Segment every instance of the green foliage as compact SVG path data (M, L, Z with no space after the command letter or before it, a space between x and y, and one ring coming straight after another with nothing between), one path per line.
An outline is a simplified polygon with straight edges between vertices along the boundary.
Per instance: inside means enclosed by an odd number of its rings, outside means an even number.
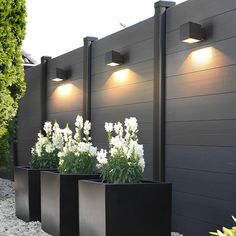
M8 124L16 115L18 104L19 99L24 95L26 87L24 80L24 69L22 63L21 48L23 40L25 36L26 21L25 23L26 13L25 0L0 0L0 95L0 136L3 139L8 137Z
M61 158L61 160L63 160L59 166L59 172L63 173L76 174L92 174L96 173L96 159L88 153L80 153L79 156L72 152L70 152L66 154L66 156Z
M11 158L10 149L10 144L14 142L15 141L16 133L16 118L14 118L9 124L8 128L8 132L6 132L4 136L0 137L0 170L5 170L8 166L9 162Z
M58 151L56 151L56 150L50 153L47 152L44 147L42 147L41 154L40 158L35 151L33 152L32 153L32 159L30 165L31 167L36 169L45 168L58 168L59 161L58 156Z
M139 183L142 178L143 174L143 170L139 163L139 161L137 158L133 158L127 159L124 155L123 157L118 153L112 158L108 158L108 159L107 163L102 170L102 172L103 180L109 183L119 184L128 183Z

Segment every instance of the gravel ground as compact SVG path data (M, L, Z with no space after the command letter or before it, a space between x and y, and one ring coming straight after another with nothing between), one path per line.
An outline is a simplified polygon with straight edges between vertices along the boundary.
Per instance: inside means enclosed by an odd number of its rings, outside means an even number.
M41 223L39 222L33 222L27 223L19 219L15 216L15 208L14 187L14 182L7 180L1 179L0 177L0 236L50 236L50 235L41 230ZM172 233L171 236L184 236L177 233Z
M19 219L15 216L15 208L14 187L14 182L2 179L0 179L0 236L48 236L50 235L41 230L41 223L39 222L33 222L27 223Z

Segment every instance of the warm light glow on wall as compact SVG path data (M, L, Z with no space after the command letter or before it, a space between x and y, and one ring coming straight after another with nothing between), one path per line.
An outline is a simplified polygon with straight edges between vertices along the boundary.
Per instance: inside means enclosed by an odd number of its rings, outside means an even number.
M127 68L125 69L119 70L115 72L114 71L111 75L107 80L106 84L106 88L111 88L119 86L122 86L130 84L137 82L140 78L140 76L138 74L131 70Z
M79 109L77 108L81 106L83 99L83 95L82 90L79 86L78 88L78 84L69 83L65 83L57 87L53 90L50 92L49 90L49 98L50 96L49 103L49 109L54 109L61 112L63 111L67 111L69 109Z
M129 69L122 69L124 70L120 70L113 73L113 76L114 82L121 83L123 83L129 79L129 75L131 74Z
M65 97L65 96L69 96L73 88L73 85L71 84L66 84L59 86L56 90L58 91L56 91L58 95L58 96Z
M213 56L213 49L212 47L208 47L206 48L200 49L195 51L191 53L191 59L192 63L201 65L206 64L204 65L209 64L212 62Z

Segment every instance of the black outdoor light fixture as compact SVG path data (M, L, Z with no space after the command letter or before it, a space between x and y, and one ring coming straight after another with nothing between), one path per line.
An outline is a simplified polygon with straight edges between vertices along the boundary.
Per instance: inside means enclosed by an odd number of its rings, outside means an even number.
M122 55L118 52L113 50L108 52L105 55L105 61L106 65L113 66L117 66L123 64L124 60L123 55Z
M60 68L56 68L56 74L55 78L52 79L52 81L57 82L61 82L68 79L68 75L67 71L64 70Z
M193 22L188 22L180 26L180 40L183 42L191 44L199 42L205 39L205 34L204 30L201 25Z

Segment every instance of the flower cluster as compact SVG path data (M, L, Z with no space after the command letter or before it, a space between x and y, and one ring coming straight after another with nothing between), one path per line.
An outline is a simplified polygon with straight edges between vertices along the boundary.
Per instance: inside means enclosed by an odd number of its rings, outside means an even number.
M138 126L137 119L133 117L129 118L130 119L125 119L124 128L121 122L114 123L105 123L105 129L108 135L109 152L103 149L100 150L97 154L98 167L101 171L103 175L104 180L111 183L131 183L140 182L145 168L144 153L143 145L139 144L137 136L138 130ZM112 136L113 132L116 135Z
M42 132L38 133L38 138L36 143L32 149L31 148L32 157L31 166L34 168L57 168L58 166L58 159L57 155L60 150L62 149L64 144L63 133L59 126L57 122L55 122L53 126L50 122L45 122L43 129L43 131L45 135L42 134Z
M77 116L75 124L75 133L73 137L73 133L68 126L63 130L64 142L64 146L58 154L60 159L59 164L59 171L62 173L79 174L77 173L84 174L91 174L96 172L96 156L97 148L92 145L91 140L90 133L91 127L91 123L88 121L83 122L83 118L81 116Z
M222 231L218 230L216 231L218 232L210 232L210 235L223 236L236 236L236 226L234 227L233 227L230 229L229 229L225 227L222 228ZM236 219L233 215L232 217L234 222L236 223Z

